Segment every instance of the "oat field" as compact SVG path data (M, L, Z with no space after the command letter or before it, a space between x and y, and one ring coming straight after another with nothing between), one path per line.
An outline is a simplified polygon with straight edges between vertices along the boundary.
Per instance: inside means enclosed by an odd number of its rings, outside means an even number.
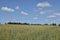
M52 26L40 25L10 25L4 24L6 25L2 24L0 26L0 40L60 40L60 27L58 26Z

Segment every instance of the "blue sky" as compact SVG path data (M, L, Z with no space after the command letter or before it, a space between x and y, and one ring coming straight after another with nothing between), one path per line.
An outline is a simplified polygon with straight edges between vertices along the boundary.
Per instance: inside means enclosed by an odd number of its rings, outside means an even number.
M35 23L39 24L50 23L48 24L52 23L55 23L60 24L60 18L59 20L60 16L60 0L0 0L0 23L3 23L11 21L12 22L21 22L32 23L36 24Z

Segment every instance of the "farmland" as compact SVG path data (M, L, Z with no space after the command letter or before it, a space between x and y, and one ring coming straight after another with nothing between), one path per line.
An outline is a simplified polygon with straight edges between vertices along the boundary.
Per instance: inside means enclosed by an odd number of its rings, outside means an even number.
M54 26L42 25L14 25L10 24L12 25L6 24L1 24L0 27L0 40L60 40L60 27L58 26Z

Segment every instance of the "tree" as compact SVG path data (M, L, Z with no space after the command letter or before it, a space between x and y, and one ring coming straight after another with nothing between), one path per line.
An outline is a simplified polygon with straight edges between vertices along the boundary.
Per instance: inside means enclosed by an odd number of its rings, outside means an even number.
M45 24L43 25L47 25L49 24Z
M56 26L57 24L56 23L52 23L51 25Z
M6 24L16 24L25 25L29 25L29 23L25 23L15 22L9 22Z
M22 23L25 25L29 25L29 23Z
M60 24L58 25L59 27L60 25Z

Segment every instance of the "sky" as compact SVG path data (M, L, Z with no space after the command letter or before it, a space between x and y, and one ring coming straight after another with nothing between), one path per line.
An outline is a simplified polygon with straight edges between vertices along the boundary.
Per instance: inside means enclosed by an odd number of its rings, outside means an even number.
M0 23L14 22L19 22L26 23L39 24L43 24L48 23L49 24L53 23L60 24L60 0L0 0Z

